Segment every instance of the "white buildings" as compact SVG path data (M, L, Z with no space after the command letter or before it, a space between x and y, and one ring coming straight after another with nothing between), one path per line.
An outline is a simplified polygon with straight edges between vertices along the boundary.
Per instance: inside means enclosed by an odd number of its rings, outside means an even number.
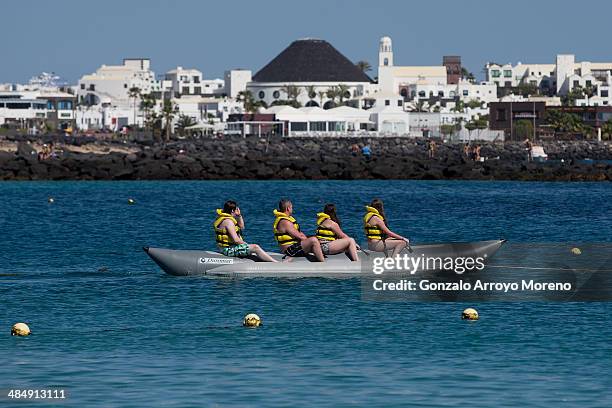
M141 94L145 94L150 93L153 89L156 81L154 72L150 68L150 59L124 59L122 65L116 66L112 66L102 65L95 73L83 76L78 82L77 93L79 104L92 105L105 104L113 106L128 106L132 103L130 95L130 89L134 88L138 88Z
M60 78L52 74L44 73L36 77L32 78L28 84L8 84L0 85L0 125L10 124L23 128L29 128L35 131L40 130L44 127L63 130L74 128L76 99L74 95L65 91L67 87L62 87L54 81Z
M381 37L379 44L378 91L377 99L382 99L386 105L389 96L401 96L404 101L439 100L450 100L457 99L465 102L476 100L488 103L497 100L497 90L495 85L485 83L479 84L460 79L460 75L456 71L460 70L460 57L444 57L445 64L449 62L452 66L398 66L394 65L392 42L390 37Z
M543 94L564 96L569 94L575 87L590 88L595 92L592 96L577 101L577 105L592 105L596 103L602 105L612 105L610 89L612 82L612 63L595 63L586 61L580 62L575 62L575 56L571 54L556 55L556 60L554 64L525 64L519 63L514 66L510 64L502 65L488 62L485 66L487 81L502 88L517 87L522 84L536 85Z
M231 70L225 71L224 76L225 93L227 97L233 98L237 98L239 93L246 90L248 83L252 81L252 73L250 70L238 69Z
M370 94L372 88L371 79L355 65L326 41L314 39L301 39L293 42L275 58L253 76L252 81L247 84L247 89L251 92L255 99L261 101L267 106L272 106L276 102L294 99L302 106L313 107L331 108L343 101L354 99ZM328 92L332 88L340 86L344 89L341 93L332 98ZM293 96L286 93L287 87L296 87L298 94Z
M171 83L171 92L174 97L180 97L184 95L191 95L220 96L225 93L224 79L217 79L205 80L201 71L194 69L186 69L180 66L176 68L165 73L165 79Z

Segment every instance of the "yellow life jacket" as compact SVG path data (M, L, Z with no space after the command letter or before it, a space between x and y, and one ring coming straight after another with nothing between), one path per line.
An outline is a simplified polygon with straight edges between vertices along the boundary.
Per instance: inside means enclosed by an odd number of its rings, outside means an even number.
M382 230L377 226L371 225L369 222L372 217L375 216L379 217L383 222L384 219L377 209L366 205L366 213L363 219L364 223L364 228L365 234L368 240L379 240L384 239L384 234Z
M286 214L275 209L273 212L276 218L273 224L274 237L279 246L293 245L299 241L285 233L278 230L278 225L281 220L287 220L291 222L296 230L300 231L300 227L295 218Z
M217 245L221 247L228 247L231 245L235 244L229 234L226 227L219 227L222 222L227 219L231 220L233 222L235 230L238 236L242 238L241 230L235 217L230 214L225 213L220 209L216 209L217 217L213 224L213 226L215 233L215 237Z
M316 238L320 240L331 241L338 239L337 234L332 230L321 225L326 220L332 218L328 214L322 213L317 213L317 220L316 222L317 226L316 233Z

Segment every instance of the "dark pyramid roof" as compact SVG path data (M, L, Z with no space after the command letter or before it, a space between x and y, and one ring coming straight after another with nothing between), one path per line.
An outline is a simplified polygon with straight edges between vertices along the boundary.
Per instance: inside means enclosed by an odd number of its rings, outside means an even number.
M371 82L370 78L358 68L348 59L327 42L322 40L308 39L295 41L253 76L253 81L258 82L334 82L338 83L351 82Z

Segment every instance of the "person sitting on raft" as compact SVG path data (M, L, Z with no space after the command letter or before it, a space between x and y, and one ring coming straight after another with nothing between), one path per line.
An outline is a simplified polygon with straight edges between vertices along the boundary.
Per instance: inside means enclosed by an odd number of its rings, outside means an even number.
M357 251L358 247L354 239L344 233L340 226L340 221L336 212L336 207L333 203L329 203L324 206L323 212L317 213L317 221L316 238L319 240L323 254L328 255L338 254L344 252L347 254L352 261L359 261Z
M217 245L223 255L230 257L237 257L242 258L247 257L252 254L264 261L269 262L278 262L269 255L257 244L248 244L243 240L242 233L245 227L244 220L241 214L240 210L235 201L229 200L224 203L223 209L216 209L217 217L213 224Z
M308 237L300 231L300 227L296 220L292 215L293 209L291 201L283 198L279 203L278 210L272 210L276 218L273 225L274 236L280 248L282 253L289 257L305 256L309 253L313 253L319 262L324 262L324 257L319 240L315 237Z
M368 240L368 248L372 251L379 252L383 252L388 255L387 251L391 250L390 256L398 255L401 251L409 245L409 239L391 231L387 226L384 210L383 201L379 199L373 199L370 206L366 206L366 213L363 219L365 234Z

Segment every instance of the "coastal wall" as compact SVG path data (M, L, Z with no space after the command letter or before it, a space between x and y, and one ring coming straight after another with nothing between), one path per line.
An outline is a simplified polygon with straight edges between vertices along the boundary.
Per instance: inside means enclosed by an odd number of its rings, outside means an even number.
M0 151L0 180L136 180L181 179L425 179L518 180L612 181L612 146L608 143L580 141L566 142L547 142L542 145L550 157L547 163L527 163L525 148L519 143L494 144L482 143L481 156L488 158L483 162L475 162L463 156L463 144L438 144L434 158L429 158L426 143L421 139L389 138L369 140L373 156L368 159L359 153L354 155L350 148L355 144L363 144L365 139L247 138L232 138L174 142L161 146L132 143L106 142L94 142L81 146L55 144L56 156L40 161L37 155L38 145L33 142L4 142Z

